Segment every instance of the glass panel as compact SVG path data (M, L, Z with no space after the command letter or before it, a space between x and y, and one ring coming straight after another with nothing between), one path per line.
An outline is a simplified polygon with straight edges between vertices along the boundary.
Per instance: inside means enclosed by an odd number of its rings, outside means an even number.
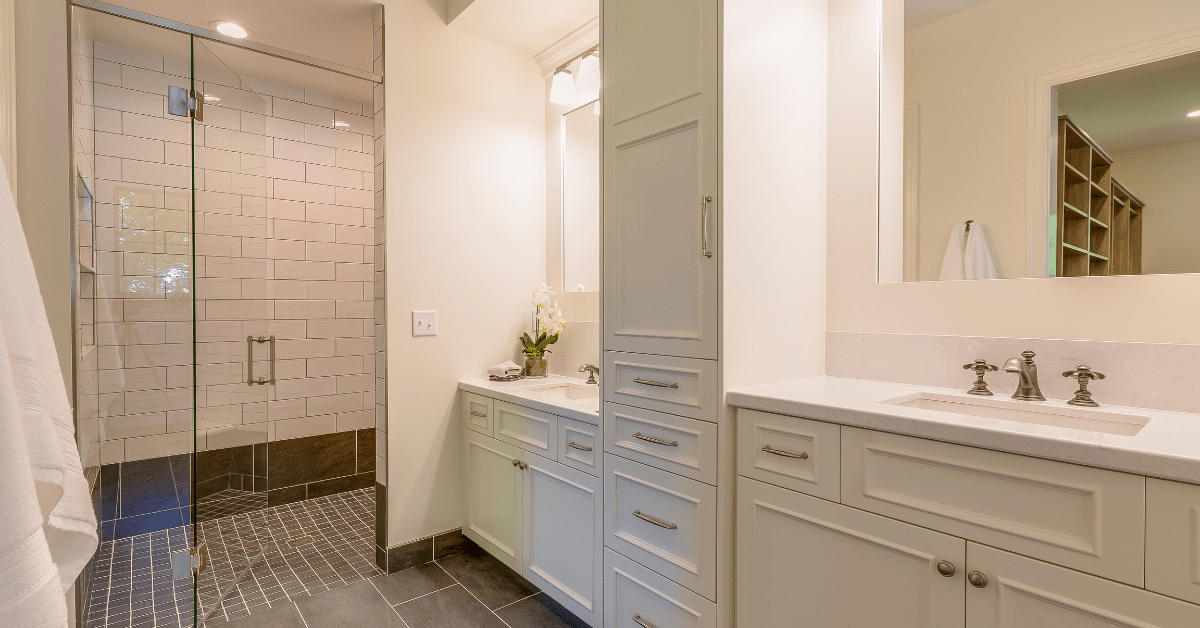
M260 558L267 540L243 533L248 521L267 507L266 450L268 439L268 403L276 384L276 339L268 325L270 269L267 256L268 141L264 133L267 102L248 87L201 39L193 39L194 87L202 110L194 123L194 178L195 184L197 413L194 487L196 540L207 548L209 568L199 574L196 584L199 622L215 614L224 618L223 602L236 595L237 585Z

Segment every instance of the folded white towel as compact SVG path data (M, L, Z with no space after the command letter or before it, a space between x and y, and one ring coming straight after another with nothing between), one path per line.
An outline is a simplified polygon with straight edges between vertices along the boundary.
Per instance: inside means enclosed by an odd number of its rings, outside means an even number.
M64 595L97 548L96 522L76 443L71 409L29 251L6 173L0 163L0 479L0 609L0 626L43 627L60 628L67 625L67 609Z
M985 236L983 226L975 223L967 235L963 256L964 278L968 280L984 280L997 278L996 268Z
M524 371L522 367L509 360L501 364L488 368L487 372L489 376L498 377L505 377L520 374Z
M963 259L966 233L964 223L958 223L952 230L945 253L939 277L940 281L964 280L963 269Z

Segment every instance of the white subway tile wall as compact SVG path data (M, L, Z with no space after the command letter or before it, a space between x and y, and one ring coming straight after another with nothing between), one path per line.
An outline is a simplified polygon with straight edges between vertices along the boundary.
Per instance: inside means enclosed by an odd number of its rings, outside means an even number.
M373 278L373 302L370 313L365 305L354 301L337 301L335 308L339 318L359 314L372 316L374 343L373 363L365 372L374 373L373 399L374 417L376 432L376 482L383 486L387 485L387 452L386 319L386 231L383 147L384 139L383 111L384 107L384 85L376 84L373 89L373 100L369 115L373 118L372 139L364 142L364 152L335 150L334 161L336 167L357 170L368 170L372 173L364 178L364 188L373 189L373 200L360 228L353 223L340 223L335 230L337 242L367 244L374 254L362 265L339 264L339 280L348 280L352 277ZM381 76L384 72L384 8L377 6L373 22L373 71ZM386 546L386 532L376 537ZM353 385L370 386L365 382L356 379ZM386 514L382 526L386 531ZM366 147L369 142L374 150Z
M188 63L106 43L76 41L76 160L95 197L95 299L81 318L80 343L94 339L95 350L84 354L80 384L80 436L86 464L109 464L191 451L192 407L197 408L197 450L212 449L365 428L377 423L375 335L379 312L376 275L379 169L373 113L379 106L253 77L239 77L197 55L197 89L205 94L204 121L195 125L194 170L189 121L165 112L168 86L189 87ZM276 335L276 385L248 386L247 336ZM268 343L253 343L253 377L270 374ZM195 187L195 240L190 237L193 180ZM198 385L192 390L193 358L197 364ZM197 342L193 356L193 315Z

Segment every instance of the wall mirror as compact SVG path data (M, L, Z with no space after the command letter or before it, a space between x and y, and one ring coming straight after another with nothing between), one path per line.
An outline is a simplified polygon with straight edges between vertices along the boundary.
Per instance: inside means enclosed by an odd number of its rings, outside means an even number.
M879 280L902 281L1200 273L1200 2L1186 0L896 0L885 0L883 73L881 81L881 142L879 226Z
M600 117L596 113L596 102L592 101L563 115L561 130L563 163L562 174L562 252L563 291L599 291L600 241Z

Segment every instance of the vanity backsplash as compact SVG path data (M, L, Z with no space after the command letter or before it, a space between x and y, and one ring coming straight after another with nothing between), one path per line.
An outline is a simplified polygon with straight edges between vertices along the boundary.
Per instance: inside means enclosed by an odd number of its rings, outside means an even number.
M997 366L1027 350L1035 351L1042 393L1050 399L1071 399L1078 385L1076 380L1063 377L1062 373L1084 364L1106 375L1105 379L1091 383L1089 387L1100 406L1117 405L1200 413L1200 345L1094 341L846 332L826 332L826 374L832 376L953 388L970 389L976 374L962 366L982 358ZM987 374L988 387L998 396L1010 396L1017 385L1017 376L1001 371Z

